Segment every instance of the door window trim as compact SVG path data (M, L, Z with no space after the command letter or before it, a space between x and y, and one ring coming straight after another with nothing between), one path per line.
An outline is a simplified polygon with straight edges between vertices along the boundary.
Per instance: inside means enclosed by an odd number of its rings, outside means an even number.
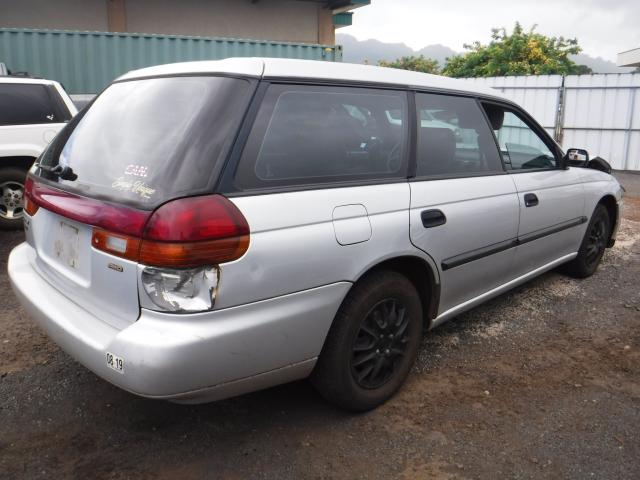
M563 154L560 148L545 129L530 115L521 107L515 104L478 97L477 99L496 143L505 172L509 174L519 174L545 171L564 170L562 163ZM488 116L483 106L485 104L494 105L514 114L533 131L554 155L556 166L552 168L508 169L499 145L499 142L489 121Z
M306 79L268 79L260 81L253 99L242 124L228 160L225 164L216 185L216 191L230 197L237 197L301 191L400 183L406 183L409 175L415 143L412 133L411 102L411 91L402 86L371 84L360 84L348 82L310 81ZM407 131L403 153L403 166L398 172L387 177L378 177L366 179L346 179L323 182L314 182L311 177L309 183L251 188L242 187L236 183L235 179L241 159L270 86L273 85L287 85L293 87L326 87L363 89L381 91L388 91L396 94L406 102L407 108Z
M444 174L434 174L417 176L417 145L418 130L417 113L417 94L430 94L443 95L453 97L461 97L468 98L475 102L480 110L495 141L495 135L492 129L485 112L480 102L484 101L482 97L476 94L453 91L449 92L440 90L420 89L412 89L414 113L413 114L413 132L415 137L413 144L413 155L410 160L410 171L414 171L414 176L408 178L409 183L410 182L444 180L466 178L487 177L491 176L504 175L508 173L501 154L499 146L496 141L496 146L501 163L502 170L479 172L467 172Z
M538 134L553 153L559 170L563 169L560 160L563 155L562 150L543 128L521 107L508 99L470 92L408 85L350 81L335 79L318 79L287 77L265 77L259 81L253 97L247 110L230 153L213 187L215 191L230 197L239 197L310 190L353 187L407 182L411 183L416 182L479 177L547 171L552 169L507 170L506 166L496 138L482 104L493 104L515 112L530 122L525 122ZM408 125L410 130L407 136L408 147L405 154L408 155L406 177L363 180L331 183L273 187L261 189L242 189L234 184L235 172L246 143L267 90L271 84L341 87L384 90L405 92L407 96L409 120ZM417 167L417 116L415 98L416 93L437 94L470 98L476 101L494 138L502 165L502 171L440 175L416 177Z

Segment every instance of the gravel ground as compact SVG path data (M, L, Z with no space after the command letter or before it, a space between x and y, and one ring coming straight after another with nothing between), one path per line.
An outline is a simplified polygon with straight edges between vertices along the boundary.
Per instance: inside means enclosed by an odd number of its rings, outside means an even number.
M6 257L11 248L23 239L20 233L0 233L0 286L2 293L0 316L0 479L61 478L121 479L226 478L425 478L448 479L481 478L640 478L640 221L640 175L620 175L628 193L617 247L607 252L603 264L595 276L578 282L553 271L440 327L426 336L416 366L405 387L394 399L370 414L348 415L323 402L305 381L212 404L184 406L137 398L101 380L65 355L30 321L9 290L6 274Z

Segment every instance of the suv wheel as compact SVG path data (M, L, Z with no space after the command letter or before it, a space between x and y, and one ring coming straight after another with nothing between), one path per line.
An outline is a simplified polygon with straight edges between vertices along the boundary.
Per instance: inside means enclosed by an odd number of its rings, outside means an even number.
M27 172L18 168L5 168L0 170L0 229L5 230L22 229L23 204L24 184Z
M577 278L585 278L592 275L597 270L602 258L608 242L610 230L610 221L607 209L602 204L598 204L595 209L586 231L578 253L578 256L566 265L565 269L566 273Z
M423 318L421 302L414 286L406 277L396 272L375 272L356 284L346 297L337 313L312 376L312 381L319 392L328 400L346 409L354 411L366 411L384 403L398 390L407 376L416 358L422 335Z

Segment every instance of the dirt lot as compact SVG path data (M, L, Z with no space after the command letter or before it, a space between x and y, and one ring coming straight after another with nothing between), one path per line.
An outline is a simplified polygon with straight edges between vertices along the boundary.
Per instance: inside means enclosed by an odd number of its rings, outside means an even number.
M460 317L425 336L418 363L406 386L392 401L373 412L361 415L344 414L322 401L305 381L213 404L184 406L136 398L101 380L66 356L31 323L10 292L5 271L9 249L21 241L21 233L0 234L0 431L0 478L109 478L433 478L440 479L485 478L640 478L640 175L624 175L622 180L629 190L619 239L596 275L580 282L553 272Z

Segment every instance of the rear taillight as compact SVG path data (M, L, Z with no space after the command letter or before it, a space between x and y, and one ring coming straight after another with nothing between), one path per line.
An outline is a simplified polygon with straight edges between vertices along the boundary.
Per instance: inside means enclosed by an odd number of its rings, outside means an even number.
M164 204L152 212L80 196L34 181L30 175L25 182L25 196L30 216L40 207L76 221L94 226L92 238L93 247L111 254L147 265L181 268L218 264L238 259L246 252L249 244L249 227L244 217L234 204L219 194L178 199Z
M180 267L192 267L222 263L238 259L246 252L249 244L249 227L245 219L236 206L220 194L176 200L163 205L153 213L145 229L140 249L140 262L146 265Z
M140 296L141 306L161 311L191 312L213 309L219 279L219 270L217 265L239 259L248 250L250 230L246 219L232 202L219 194L178 199L166 203L151 212L80 196L36 182L30 177L26 183L27 197L38 210L39 206L71 219L93 226L92 245L95 249L139 263L141 288Z
M126 236L140 237L152 212L84 197L65 191L57 189L36 181L29 175L25 183L25 194L35 205L81 223L92 225L104 230Z
M141 237L127 236L109 230L94 228L93 235L93 246L100 250L150 266L182 268L217 264L239 259L246 251L249 244L249 226L237 207L220 194L174 200L163 205L153 212L144 229Z
M139 251L139 261L143 266L140 275L141 288L140 300L143 307L159 311L182 312L198 312L212 309L216 298L220 275L217 264L239 259L246 251L249 244L249 226L237 207L222 195L209 195L175 200L163 205L153 213L145 228Z
M33 187L34 183L32 179L28 177L25 182L24 191L24 211L30 216L34 216L36 213L39 207L33 200L32 197Z

